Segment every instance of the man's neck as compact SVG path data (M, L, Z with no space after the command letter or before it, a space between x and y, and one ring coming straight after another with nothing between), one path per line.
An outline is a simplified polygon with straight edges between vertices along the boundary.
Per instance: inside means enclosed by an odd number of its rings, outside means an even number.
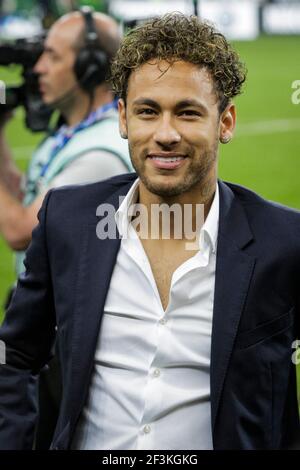
M75 101L69 109L64 109L60 111L64 117L66 123L68 127L73 127L77 125L81 122L92 112L96 110L96 109L109 103L113 100L113 96L111 92L108 91L104 92L99 92L99 90L95 92L91 103L90 97L85 93L78 97L78 100Z

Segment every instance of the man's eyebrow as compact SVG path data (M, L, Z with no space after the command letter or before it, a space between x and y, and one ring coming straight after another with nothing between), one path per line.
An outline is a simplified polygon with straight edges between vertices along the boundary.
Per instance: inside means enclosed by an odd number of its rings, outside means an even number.
M207 112L207 108L204 104L197 100L193 99L186 99L176 103L175 108L177 111L187 107L195 107L199 108L203 111Z
M44 52L55 54L58 54L58 51L57 51L53 48L49 46L45 45L43 49Z
M195 99L189 99L187 98L176 103L174 107L176 111L178 111L184 108L189 107L195 107L199 108L204 112L208 112L207 108L204 104L199 101ZM140 105L144 105L149 106L156 109L160 109L160 105L155 101L149 98L143 97L136 99L133 103L133 105L139 106Z
M145 105L150 106L154 108L159 109L160 108L159 104L155 101L149 98L144 98L143 97L136 99L133 103L133 105Z

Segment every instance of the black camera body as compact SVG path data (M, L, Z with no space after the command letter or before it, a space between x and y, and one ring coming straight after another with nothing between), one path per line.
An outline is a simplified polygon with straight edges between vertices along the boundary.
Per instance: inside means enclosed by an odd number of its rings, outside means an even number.
M23 69L22 75L24 80L22 85L18 87L6 87L6 104L0 104L0 114L8 111L20 106L24 106L25 110L25 122L26 126L33 131L43 131L47 130L52 112L50 108L43 103L41 95L39 91L38 82L38 77L33 70L35 64L43 51L44 36L38 36L28 39L18 39L12 43L0 43L0 65L4 66L12 64L22 65Z

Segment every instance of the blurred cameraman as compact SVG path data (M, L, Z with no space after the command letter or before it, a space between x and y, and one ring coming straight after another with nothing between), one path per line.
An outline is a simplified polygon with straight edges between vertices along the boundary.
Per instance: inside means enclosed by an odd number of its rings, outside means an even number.
M118 116L113 95L106 81L110 60L118 48L120 39L117 24L106 15L86 9L80 12L74 12L61 18L52 26L46 39L43 52L35 66L35 71L39 76L39 85L44 103L59 111L64 121L63 125L45 139L33 154L25 182L23 194L22 186L23 177L15 166L10 150L4 138L4 127L12 114L5 115L0 122L0 232L13 250L17 251L17 275L23 271L24 251L30 243L32 230L37 223L37 215L46 192L51 188L71 184L94 182L118 174L131 170L127 143L119 137ZM57 356L49 364L49 369L43 371L40 377L39 397L39 424L36 435L36 449L46 449L50 444L60 401L60 371Z
M44 45L44 50L33 70L39 75L39 85L44 103L59 111L64 121L63 125L45 139L33 154L26 178L16 168L10 150L4 137L4 128L12 114L7 114L0 119L0 232L13 250L17 251L17 275L23 271L24 251L30 243L32 230L37 223L37 215L46 192L51 188L71 184L94 182L130 170L131 166L129 158L127 144L119 135L117 113L113 95L106 81L110 61L118 48L120 39L117 25L113 19L101 13L94 13L87 7L78 12L73 12L60 18L50 29Z

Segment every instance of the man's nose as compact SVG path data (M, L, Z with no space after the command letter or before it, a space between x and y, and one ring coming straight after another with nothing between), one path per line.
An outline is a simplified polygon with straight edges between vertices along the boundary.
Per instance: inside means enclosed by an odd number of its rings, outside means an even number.
M181 138L180 134L176 128L172 119L170 116L165 116L157 123L157 127L154 134L154 140L162 146L172 146L180 142Z
M36 74L40 74L45 73L45 65L44 54L42 54L37 61L34 66L33 70Z

